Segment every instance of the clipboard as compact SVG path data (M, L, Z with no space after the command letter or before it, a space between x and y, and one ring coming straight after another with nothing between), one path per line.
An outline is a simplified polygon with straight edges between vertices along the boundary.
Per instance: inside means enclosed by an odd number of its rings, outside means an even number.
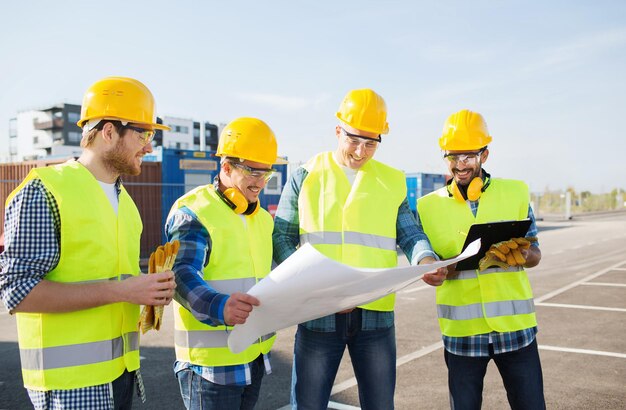
M511 220L485 223L481 224L475 224L471 226L462 249L465 250L467 246L475 240L481 238L481 247L477 254L457 263L456 271L478 269L478 263L485 255L490 246L496 243L518 237L525 237L531 224L531 219L525 219L517 221Z

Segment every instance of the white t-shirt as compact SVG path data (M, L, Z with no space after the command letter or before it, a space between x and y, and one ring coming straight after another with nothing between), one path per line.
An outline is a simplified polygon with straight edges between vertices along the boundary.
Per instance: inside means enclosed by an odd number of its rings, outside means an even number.
M103 181L98 181L110 202L116 215L117 215L118 211L119 200L116 188L115 183L110 184L102 182Z
M337 164L344 172L349 181L350 185L352 186L356 178L358 171L358 169L353 169L349 167L341 165L337 160L335 156L337 154L333 153L333 159Z

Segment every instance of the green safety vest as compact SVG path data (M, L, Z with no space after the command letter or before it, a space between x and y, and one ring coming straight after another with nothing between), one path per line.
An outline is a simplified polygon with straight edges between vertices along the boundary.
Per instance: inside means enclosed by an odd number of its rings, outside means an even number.
M333 158L332 151L316 155L303 167L309 172L303 182L298 199L300 244L309 243L327 257L350 266L361 268L388 268L397 266L396 224L399 207L405 198L407 190L404 174L400 171L372 159L360 168L352 186L343 171ZM391 294L360 307L366 309L378 311L393 311L395 302L395 294Z
M439 322L443 335L454 337L461 337L489 333L493 331L502 332L511 332L536 326L536 315L531 287L525 271L520 266L507 269L491 268L481 272L477 270L462 271L455 280L446 280L442 286L437 287L436 299ZM460 253L471 224L505 220L523 220L528 216L529 196L527 185L520 181L497 179L492 179L489 188L482 194L476 217L472 213L467 203L458 201L449 195L446 186L419 199L417 205L418 212L424 229L435 252L444 259L454 257Z
M88 309L65 313L17 313L18 337L24 386L29 389L42 391L74 389L108 383L120 376L126 370L133 371L139 368L139 336L138 332L139 306L128 303L114 303ZM7 205L29 180L39 179L54 197L60 213L60 259L57 266L46 275L46 280L68 283L81 283L103 281L117 281L140 274L139 263L140 238L143 227L138 210L123 186L119 198L119 207L116 215L108 198L92 174L81 164L73 160L59 165L33 169L7 200Z
M254 215L240 216L221 200L211 184L196 188L174 202L170 215L179 208L186 207L195 213L198 219L207 230L211 239L211 251L208 265L203 269L203 278L212 288L221 293L247 292L254 284L269 274L271 269L273 220L269 213L261 208ZM178 303L174 303L175 329L175 348L177 360L208 367L236 365L252 362L261 354L269 353L275 339L275 333L264 335L244 351L236 354L231 352L227 345L228 334L226 326L209 326L197 320L188 310Z

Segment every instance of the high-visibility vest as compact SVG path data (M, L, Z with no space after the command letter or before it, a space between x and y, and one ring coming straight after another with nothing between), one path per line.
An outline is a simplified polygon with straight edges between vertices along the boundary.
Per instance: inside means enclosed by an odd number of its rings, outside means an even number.
M325 152L314 157L303 167L309 172L302 185L298 200L300 244L309 243L327 257L351 266L361 268L388 268L397 266L396 224L399 206L406 197L406 184L404 175L401 171L371 159L359 169L353 184L351 186L344 172L334 160L332 152ZM393 311L396 294L391 294L360 307L377 311Z
M170 216L176 210L184 206L194 212L198 219L209 233L211 240L211 251L208 264L203 271L203 278L212 288L221 293L247 292L252 286L268 274L271 269L273 220L269 213L261 208L253 215L244 216L245 221L220 199L212 185L205 185L190 191L174 203ZM174 303L175 329L175 348L177 360L203 366L223 366L243 364L251 362L261 354L269 353L275 339L274 333L263 336L245 350L236 354L231 352L227 345L228 332L225 326L209 326L197 320L188 310L178 303Z
M139 335L137 329L140 306L128 303L114 303L88 309L65 313L16 313L23 379L26 388L39 391L72 389L108 383L120 376L126 370L133 371L139 368ZM77 161L69 161L63 164L31 170L23 182L8 198L7 205L16 193L30 180L39 178L56 200L60 216L60 259L57 266L45 276L46 280L68 283L81 283L103 281L117 281L140 274L139 255L142 224L138 210L123 186L119 198L119 207L116 215L107 196L92 174Z
M509 332L537 326L532 290L526 273L520 266L507 269L491 268L481 272L477 270L461 271L456 280L446 280L442 286L437 287L436 299L439 322L442 333L447 336L460 337L489 333L493 331ZM497 179L491 179L490 187L480 196L480 204L475 218L467 203L458 201L449 195L446 186L419 199L417 205L418 212L424 229L435 252L444 259L456 256L461 252L467 232L472 224L504 220L523 220L528 216L529 196L527 185L520 181Z

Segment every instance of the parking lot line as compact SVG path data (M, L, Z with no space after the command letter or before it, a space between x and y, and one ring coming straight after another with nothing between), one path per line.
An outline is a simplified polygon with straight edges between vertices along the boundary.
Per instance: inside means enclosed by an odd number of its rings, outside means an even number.
M564 304L552 303L535 303L535 306L553 307L566 308L580 309L593 310L607 311L622 312L626 312L626 308L621 308L605 307L585 305Z
M618 287L626 287L626 284L618 283L595 282L586 282L581 284L581 285L592 286L599 286Z
M443 347L443 343L440 341L408 354L397 359L396 363L396 367L426 355ZM334 385L331 391L331 396L338 393L353 387L357 385L357 382L355 376L338 384Z
M601 351L592 350L561 347L558 347L546 345L538 345L539 349L563 352L567 352L584 354L605 356L621 358L626 358L626 354L622 353L618 353Z
M329 401L328 406L329 409L348 410L360 410L360 407L353 406L339 403L331 401Z
M612 270L621 269L616 267L624 264L626 261L621 261L607 268L603 269L584 278L567 285L556 290L548 293L540 297L535 299L535 305L541 304L544 301L552 298L566 291L576 287L583 283L587 282L608 272Z

